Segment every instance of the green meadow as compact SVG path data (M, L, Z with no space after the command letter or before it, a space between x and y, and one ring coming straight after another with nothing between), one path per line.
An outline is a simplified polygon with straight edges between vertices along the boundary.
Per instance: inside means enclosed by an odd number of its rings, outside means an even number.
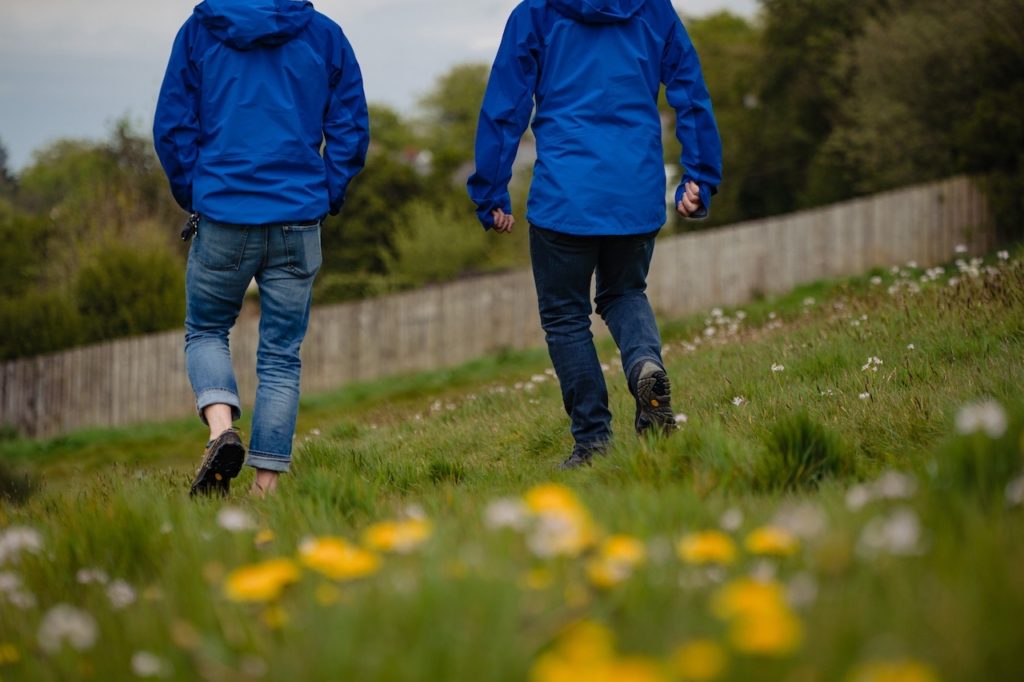
M598 343L607 373L617 435L610 453L582 471L557 470L573 444L545 351L507 352L458 368L358 385L303 400L293 469L276 496L260 501L246 495L252 472L245 470L227 499L189 500L186 490L207 436L195 420L29 441L8 434L0 444L0 680L560 680L730 680L845 681L1016 680L1024 678L1024 268L1020 252L1003 252L926 271L911 265L803 288L782 297L663 323L678 431L639 439L632 431L634 406L611 342Z

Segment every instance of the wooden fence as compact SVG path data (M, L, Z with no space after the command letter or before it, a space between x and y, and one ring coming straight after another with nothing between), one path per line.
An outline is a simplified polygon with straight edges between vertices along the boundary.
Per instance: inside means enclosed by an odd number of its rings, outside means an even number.
M793 214L703 232L659 239L649 283L649 294L658 313L675 317L714 306L742 304L755 295L785 292L796 285L916 260L922 267L950 260L957 244L966 244L975 255L994 248L994 236L983 195L967 178L960 177ZM519 271L446 284L366 301L315 308L303 352L303 392L321 392L356 381L455 365L501 349L533 347L543 343L530 271ZM0 422L28 436L52 436L87 427L110 427L185 417L195 409L185 370L182 331L143 336L3 364L0 370ZM255 388L256 319L242 320L230 336L242 401L251 403ZM606 333L599 320L594 331Z

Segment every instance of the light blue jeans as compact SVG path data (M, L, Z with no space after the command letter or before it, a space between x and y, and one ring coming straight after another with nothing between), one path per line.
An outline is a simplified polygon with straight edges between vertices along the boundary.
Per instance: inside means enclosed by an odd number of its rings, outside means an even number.
M254 277L259 289L261 308L257 357L258 387L256 391L248 466L280 472L289 471L298 406L301 368L300 347L306 333L310 312L312 284L322 262L319 223L261 226L226 225L202 219L190 249L186 278L186 325L185 347L187 370L196 399L197 410L204 423L203 409L216 403L231 406L233 420L241 417L241 407L227 339L240 311L247 288Z

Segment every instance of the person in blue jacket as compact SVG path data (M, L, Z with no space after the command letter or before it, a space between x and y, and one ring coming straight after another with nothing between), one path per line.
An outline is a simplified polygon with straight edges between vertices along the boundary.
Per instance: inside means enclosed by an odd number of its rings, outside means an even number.
M278 474L289 470L299 400L300 348L309 320L312 284L321 265L320 224L324 216L340 212L349 183L365 164L369 135L368 116L360 69L351 46L340 27L304 0L207 0L198 4L176 37L158 101L154 126L155 146L176 200L192 217L182 238L193 237L186 274L186 363L200 418L210 427L210 440L191 489L191 494L226 493L245 460L245 450L232 423L241 417L240 401L227 341L250 283L255 280L261 298L256 391L248 463L257 470L252 492L262 495L276 488Z
M590 285L596 271L596 309L607 324L619 349L629 388L636 400L635 427L638 433L675 429L670 383L662 361L659 331L644 290L656 235L666 220L666 178L658 100L661 83L676 114L676 133L682 148L683 177L675 195L677 213L692 220L706 217L721 177L721 143L696 51L669 0L526 0L516 7L509 18L489 80L480 115L476 141L476 171L467 184L483 226L507 234L515 224L508 189L518 145L532 118L538 153L527 207L531 256L542 324L576 445L562 468L580 467L607 448L611 434L607 389L590 330Z

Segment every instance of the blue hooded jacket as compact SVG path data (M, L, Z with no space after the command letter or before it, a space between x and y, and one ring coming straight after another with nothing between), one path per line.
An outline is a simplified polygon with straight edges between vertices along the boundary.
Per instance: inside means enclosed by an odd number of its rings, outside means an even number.
M537 103L533 126L538 152L527 210L528 222L542 228L578 235L641 234L659 229L665 223L665 170L658 99L660 85L665 83L668 102L677 112L676 133L682 147L683 177L675 197L680 201L686 181L699 184L703 207L695 218L705 217L721 179L721 143L697 54L670 0L527 0L516 7L509 18L490 77L479 120L476 142L476 173L469 179L468 189L484 228L493 227L492 209L512 213L508 187L518 145Z
M154 125L155 149L167 174L175 200L188 212L195 211L214 221L236 224L264 224L312 220L340 211L349 182L364 167L369 138L368 112L359 67L351 46L338 25L320 13L307 0L207 0L199 4L177 35L158 101Z

